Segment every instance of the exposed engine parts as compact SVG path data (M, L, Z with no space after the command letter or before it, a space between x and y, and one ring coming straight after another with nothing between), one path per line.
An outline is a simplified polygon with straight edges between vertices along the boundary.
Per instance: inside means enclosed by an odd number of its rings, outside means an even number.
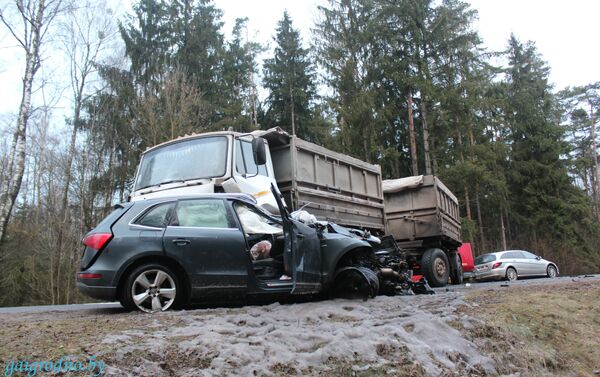
M360 232L329 223L327 227L327 231L363 239L371 244L375 252L360 250L349 254L340 262L340 266L336 273L335 280L334 294L339 297L352 298L361 298L365 299L380 294L392 296L396 295L435 294L425 278L421 278L417 281L413 280L412 272L404 256L391 237L382 239L371 236L368 232Z

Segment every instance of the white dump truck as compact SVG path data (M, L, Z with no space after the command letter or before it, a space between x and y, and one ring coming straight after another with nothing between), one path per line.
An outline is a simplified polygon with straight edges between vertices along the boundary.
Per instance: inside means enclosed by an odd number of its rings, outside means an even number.
M459 206L456 196L435 176L419 176L383 181L380 167L306 141L276 128L244 134L230 131L212 132L185 136L151 147L143 153L130 197L131 201L160 197L193 195L198 193L239 192L252 195L263 208L275 214L279 212L271 185L278 189L290 211L302 209L319 219L351 228L365 230L382 238L387 247L391 241L415 275L424 275L432 286L445 286L450 278L453 283L462 283L462 265L457 250L461 243Z

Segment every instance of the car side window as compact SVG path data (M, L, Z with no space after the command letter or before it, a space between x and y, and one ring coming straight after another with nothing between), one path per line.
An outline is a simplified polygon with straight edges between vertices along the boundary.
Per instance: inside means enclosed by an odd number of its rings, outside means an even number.
M239 202L235 204L235 210L242 226L242 228L246 235L259 234L283 234L283 229L281 225L247 205Z
M170 220L171 210L174 204L175 203L171 202L157 205L151 208L144 213L139 219L135 221L135 224L145 226L159 228L163 228L167 226Z
M529 252L523 251L524 252L520 252L524 255L524 258L529 259L536 259L537 257L537 256Z
M234 227L231 216L227 209L223 200L219 199L191 199L189 200L181 200L177 203L172 220L170 225L175 226L213 228L230 228Z

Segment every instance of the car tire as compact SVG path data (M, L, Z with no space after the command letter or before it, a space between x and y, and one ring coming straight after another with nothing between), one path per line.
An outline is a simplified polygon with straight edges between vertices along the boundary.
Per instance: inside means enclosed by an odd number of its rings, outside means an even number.
M550 278L555 278L558 276L558 272L555 266L551 265L550 264L547 268L547 276Z
M517 272L513 267L509 267L506 271L506 280L510 281L514 281L518 280L518 276Z
M459 285L463 283L464 279L463 272L461 256L457 253L451 254L451 263L450 278L453 285Z
M368 267L356 266L339 268L336 272L332 293L333 297L349 299L362 299L364 300L375 297L379 293L380 285L379 279L376 273Z
M135 309L150 313L169 310L170 308L179 306L183 295L183 291L176 274L169 268L163 265L154 263L149 263L140 266L131 271L126 280L121 297L121 304L127 309Z
M424 275L428 282L433 287L442 287L447 285L450 271L450 267L448 259L445 253L440 249L433 248L426 250L421 259L421 265Z

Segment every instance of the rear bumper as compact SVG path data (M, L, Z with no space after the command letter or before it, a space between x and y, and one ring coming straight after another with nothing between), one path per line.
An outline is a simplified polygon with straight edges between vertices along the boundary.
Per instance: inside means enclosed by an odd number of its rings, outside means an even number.
M77 282L77 288L85 295L95 299L109 301L116 301L116 296L117 288L108 286L91 286L86 284L82 282Z
M466 279L474 279L476 274L474 274L476 273L471 271L469 272L463 272L463 278Z
M475 276L474 276L476 280L498 279L502 279L505 278L506 274L506 269L504 268L497 268L499 269L495 269L483 272L475 272Z

